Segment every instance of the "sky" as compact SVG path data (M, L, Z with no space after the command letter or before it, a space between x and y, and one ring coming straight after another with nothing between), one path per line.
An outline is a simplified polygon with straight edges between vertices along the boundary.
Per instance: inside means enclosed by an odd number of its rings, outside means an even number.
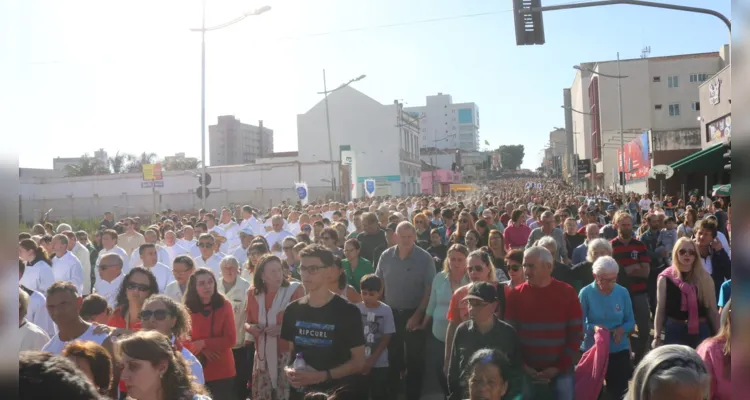
M331 88L365 73L368 77L352 86L385 105L398 98L409 106L424 105L426 95L451 94L454 102L475 102L481 111L480 142L488 141L491 146L521 144L525 146L524 168L536 168L551 129L564 124L562 89L571 86L575 75L572 66L583 62L612 60L618 51L623 59L640 57L642 47L651 45L651 57L718 50L730 37L722 21L707 15L622 5L544 13L546 45L516 47L511 1L456 0L206 0L206 26L221 24L259 7L270 5L271 11L206 35L206 123L215 124L218 115L231 115L254 125L259 120L274 130L274 151L297 151L296 115L306 112L321 99L323 68ZM76 157L103 148L110 154L152 152L162 157L179 152L200 158L201 37L189 28L201 27L201 0L0 0L0 118L5 145L18 151L20 167L51 168L53 157ZM730 0L682 0L678 4L704 7L708 5L729 16ZM543 0L544 5L562 4L565 0Z

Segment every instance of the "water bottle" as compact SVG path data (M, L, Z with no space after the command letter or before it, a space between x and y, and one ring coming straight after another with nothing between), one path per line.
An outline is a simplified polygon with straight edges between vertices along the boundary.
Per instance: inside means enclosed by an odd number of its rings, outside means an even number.
M308 367L304 360L303 355L302 353L297 353L294 361L292 365L293 369L296 371L304 371L308 369Z
M297 353L294 361L292 365L292 369L296 371L304 371L309 369L309 368L305 362L302 353ZM296 391L300 393L304 393L304 388L302 387L298 387L300 388L296 388ZM294 388L291 389L295 390Z

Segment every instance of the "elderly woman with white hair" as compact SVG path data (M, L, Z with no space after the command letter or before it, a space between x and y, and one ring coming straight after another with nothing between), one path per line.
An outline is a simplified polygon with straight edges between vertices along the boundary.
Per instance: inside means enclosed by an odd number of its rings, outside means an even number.
M681 345L666 345L655 349L646 354L636 368L625 400L649 400L674 399L697 400L708 399L710 392L710 375L704 363L695 350L687 346Z
M594 334L602 328L610 333L609 354L605 378L607 383L606 389L611 399L621 399L627 390L627 385L633 371L630 355L630 346L628 335L634 330L635 324L634 314L628 290L624 287L616 283L619 270L617 262L611 256L602 256L597 258L592 267L594 282L583 288L579 294L583 314L584 340L581 346L581 351L585 352L594 346Z

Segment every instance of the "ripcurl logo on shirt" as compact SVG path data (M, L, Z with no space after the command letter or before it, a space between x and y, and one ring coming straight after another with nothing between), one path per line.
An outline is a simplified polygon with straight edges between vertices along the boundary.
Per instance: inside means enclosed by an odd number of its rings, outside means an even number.
M332 336L336 325L315 323L303 321L297 321L295 325L297 328L297 334L294 340L295 344L314 347L328 347L333 344L333 340Z

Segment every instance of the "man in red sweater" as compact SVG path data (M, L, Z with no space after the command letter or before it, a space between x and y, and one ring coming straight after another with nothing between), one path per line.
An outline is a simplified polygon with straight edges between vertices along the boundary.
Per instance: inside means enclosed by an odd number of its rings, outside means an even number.
M523 269L527 281L508 294L505 318L507 322L516 328L522 344L523 367L527 377L524 387L523 398L555 398L559 400L574 399L573 357L578 351L583 338L582 311L578 295L571 286L551 277L555 258L545 247L533 246L524 251Z

